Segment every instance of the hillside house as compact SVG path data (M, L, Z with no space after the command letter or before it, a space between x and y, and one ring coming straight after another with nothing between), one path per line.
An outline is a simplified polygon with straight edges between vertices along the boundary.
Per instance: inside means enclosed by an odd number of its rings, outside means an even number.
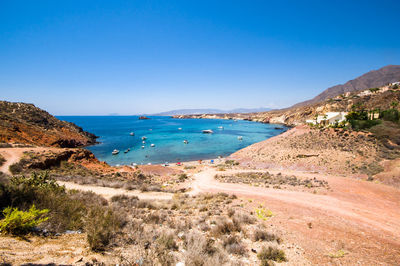
M346 120L346 115L349 113L345 112L328 112L324 114L326 115L319 115L316 119L312 119L306 120L306 123L317 124L334 125L336 122L339 123Z

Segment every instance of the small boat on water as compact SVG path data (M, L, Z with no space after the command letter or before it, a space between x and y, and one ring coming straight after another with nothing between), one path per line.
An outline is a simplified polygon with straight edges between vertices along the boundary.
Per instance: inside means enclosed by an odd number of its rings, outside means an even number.
M224 129L224 127L223 126L219 126L218 129Z
M119 150L115 149L112 151L112 155L117 155L119 152Z
M202 133L206 134L210 134L215 133L210 129L206 130L202 130Z
M133 136L136 134L134 132L130 132L130 135Z
M152 144L149 146L154 147L155 147L155 144Z
M182 128L178 128L178 130L182 130Z
M244 138L242 136L238 136L238 140L242 140Z
M147 142L143 140L142 143L145 144Z
M142 140L146 140L147 138L148 137L144 136L143 135Z
M146 146L141 146L142 149L146 148L144 147Z
M126 153L127 153L131 150L128 149L123 152Z
M184 140L183 142L184 144L188 144L189 143L188 140Z
M282 130L284 128L280 127L275 127L274 129L278 130Z

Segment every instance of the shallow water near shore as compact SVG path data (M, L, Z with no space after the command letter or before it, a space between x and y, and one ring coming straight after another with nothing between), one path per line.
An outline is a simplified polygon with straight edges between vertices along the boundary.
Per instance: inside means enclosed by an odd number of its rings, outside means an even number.
M126 165L134 163L140 164L173 162L211 159L220 156L227 156L242 148L277 135L288 129L281 125L260 123L240 120L202 119L174 119L170 117L152 117L148 120L139 120L137 116L58 116L59 119L75 123L83 129L99 136L99 144L87 147L100 160L105 161L111 165ZM211 129L214 134L203 134L201 130ZM118 149L120 153L112 156L113 149ZM146 144L142 143L142 136L147 136ZM130 136L130 132L135 132L134 136ZM184 140L188 140L189 144L184 144ZM242 140L237 139L242 135ZM123 153L129 148L129 152ZM151 144L156 145L151 148Z

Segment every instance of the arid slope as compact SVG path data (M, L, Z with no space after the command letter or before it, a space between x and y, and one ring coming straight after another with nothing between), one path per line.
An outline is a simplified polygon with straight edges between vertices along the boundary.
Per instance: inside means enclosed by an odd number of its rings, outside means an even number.
M8 101L0 101L0 142L9 143L19 143L36 145L41 146L64 147L70 147L68 148L87 146L85 145L95 144L96 136L90 133L84 131L79 127L72 123L59 120L47 112L36 107L32 104L7 102Z

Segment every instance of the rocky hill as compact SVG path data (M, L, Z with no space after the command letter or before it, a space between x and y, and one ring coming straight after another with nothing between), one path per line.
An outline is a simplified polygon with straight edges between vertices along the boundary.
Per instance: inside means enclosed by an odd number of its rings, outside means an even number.
M235 114L214 114L210 115L206 114L198 115L187 115L173 116L176 118L188 118L231 119L247 120L268 123L273 123L284 124L290 126L294 126L304 124L307 119L313 119L316 115L330 112L349 111L353 105L362 105L367 109L374 109L379 108L383 110L390 108L392 101L400 102L400 87L384 86L372 92L369 89L350 93L350 92L317 103L283 109L259 113Z
M96 135L84 131L79 127L72 123L59 120L45 111L31 104L0 101L0 142L7 143L21 143L42 146L65 147L69 147L69 148L85 146L96 143Z
M331 87L325 90L321 93L312 99L294 105L293 107L298 107L316 103L323 101L336 96L342 94L349 92L353 92L370 88L379 87L386 85L389 83L395 82L400 80L400 65L389 65L384 67L377 70L373 70L361 76L349 81L344 84Z
M377 70L371 71L353 80L349 81L343 85L339 85L329 88L313 99L297 104L289 108L264 112L238 113L203 114L189 115L177 115L173 118L199 118L222 119L239 119L255 121L267 123L278 123L293 126L305 123L306 120L314 118L316 114L320 114L325 112L348 111L353 104L363 104L367 109L376 108L387 109L393 101L400 101L400 93L399 86L391 87L386 85L400 80L400 65L390 65ZM371 92L370 88L380 88L379 90Z

